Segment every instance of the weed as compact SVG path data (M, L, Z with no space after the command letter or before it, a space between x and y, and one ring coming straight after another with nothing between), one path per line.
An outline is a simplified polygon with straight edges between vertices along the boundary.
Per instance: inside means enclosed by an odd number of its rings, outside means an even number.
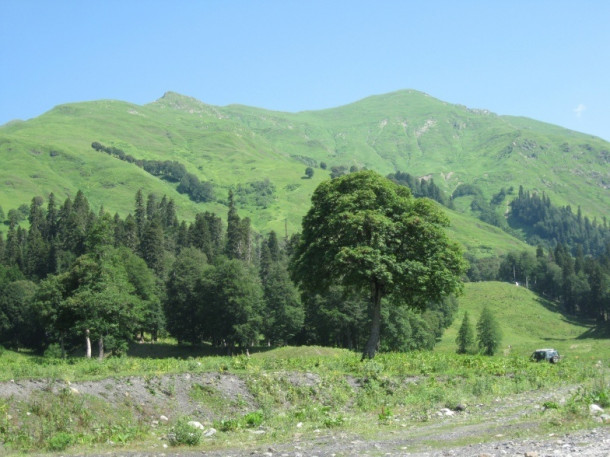
M252 412L247 414L243 417L243 421L246 427L257 427L261 425L263 421L263 413L260 411L255 411L257 412Z
M170 445L175 446L183 445L194 446L200 443L203 431L189 424L190 419L187 417L183 417L177 421L175 425L171 429L167 436Z
M50 451L62 451L69 447L73 444L75 440L74 436L66 432L58 432L49 439L47 443L47 449Z
M387 423L393 416L392 410L388 407L382 406L381 412L379 413L378 417L379 421L383 423Z

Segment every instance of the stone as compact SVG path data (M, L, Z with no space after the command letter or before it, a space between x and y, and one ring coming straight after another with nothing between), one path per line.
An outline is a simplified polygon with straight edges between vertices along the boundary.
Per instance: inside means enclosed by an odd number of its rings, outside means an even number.
M204 427L200 422L196 421L189 421L187 424L192 427L200 430L204 430Z
M599 417L602 419L602 423L606 424L610 424L610 414L603 414Z
M204 436L206 437L210 437L214 436L217 432L217 430L213 428L209 428L205 433L204 431Z
M159 418L160 421L167 422L169 421L168 417L164 416L166 415L161 415Z
M529 451L525 452L525 457L538 457L538 453L534 451Z
M604 409L599 406L600 405L595 404L591 404L590 406L589 404L589 412L593 415L598 415L602 413L604 413Z

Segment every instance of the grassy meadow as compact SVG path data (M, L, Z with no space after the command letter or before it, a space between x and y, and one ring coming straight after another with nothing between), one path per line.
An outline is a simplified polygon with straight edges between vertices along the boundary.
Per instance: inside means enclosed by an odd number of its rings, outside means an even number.
M274 199L266 208L246 203L239 208L241 214L252 219L254 227L260 231L299 231L301 218L308 209L312 192L321 181L328 178L331 166L364 167L385 174L399 170L420 177L432 178L448 195L461 183L477 184L488 199L502 188L523 186L530 191L545 191L556 205L582 206L583 215L599 218L610 209L606 186L608 181L607 154L610 146L601 139L527 119L508 117L446 103L416 91L400 91L372 97L338 108L297 113L284 113L237 105L217 107L174 93L168 93L153 103L143 105L107 100L61 105L34 119L0 126L0 180L5 183L0 202L5 212L22 204L28 204L33 196L54 192L59 201L81 189L96 209L103 204L107 210L125 215L132 210L135 192L141 187L145 193L166 194L175 200L181 218L191 218L198 211L210 211L225 216L227 190L240 184L268 179L275 188ZM135 166L90 149L93 141L119 148L138 159L177 160L201 180L210 181L216 188L216 201L198 205L176 191L176 185L151 176ZM311 179L303 179L306 166L313 166L315 173ZM320 168L320 161L328 165L327 171ZM477 227L470 238L477 238Z
M454 427L486 423L488 409L502 403L508 416L519 406L512 404L514 398L531 398L539 410L523 418L544 434L596 426L587 412L591 401L610 407L610 346L607 339L597 339L591 323L570 321L549 303L524 288L510 283L467 283L456 320L432 352L380 353L373 360L361 361L359 353L343 349L319 347L254 348L249 353L230 357L216 354L210 347L177 347L173 341L134 345L127 356L98 361L75 358L64 360L5 350L0 357L0 386L34 386L33 393L25 398L13 396L0 399L0 451L24 453L50 451L77 452L118 449L160 449L164 447L191 446L203 450L238 448L245 449L268 444L288 443L295 439L312 439L321 433L372 438L408 430L415 435L440 421L437 410L465 405L470 413L457 418ZM505 338L498 356L455 355L455 337L463 312L467 310L474 326L483 306L488 305L500 323ZM529 355L535 348L552 346L565 356L558 365L529 362ZM200 376L229 380L241 389L229 399L227 390L202 383L182 384L180 380ZM152 402L138 402L130 396L113 398L110 391L133 388L141 379ZM207 429L216 428L216 434L207 438L187 424L190 419L201 421ZM513 417L501 431L509 437L523 436ZM104 384L108 394L88 395L84 389ZM479 435L465 439L480 441L494 438L491 431L482 429ZM199 414L179 406L185 397ZM166 410L151 407L157 400L166 405ZM168 422L159 422L160 414L168 414Z

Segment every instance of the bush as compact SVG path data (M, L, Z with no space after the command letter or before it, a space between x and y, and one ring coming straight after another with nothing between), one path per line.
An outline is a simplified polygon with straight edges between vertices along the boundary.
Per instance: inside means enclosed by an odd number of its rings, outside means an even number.
M200 443L203 431L189 424L189 418L182 418L173 426L168 434L168 440L171 446L185 445L194 446Z
M261 425L263 421L263 413L260 411L255 411L257 412L252 412L245 415L243 418L244 423L246 427L257 427Z
M59 432L49 439L48 442L47 447L49 451L63 451L74 443L74 438L71 434L64 432Z

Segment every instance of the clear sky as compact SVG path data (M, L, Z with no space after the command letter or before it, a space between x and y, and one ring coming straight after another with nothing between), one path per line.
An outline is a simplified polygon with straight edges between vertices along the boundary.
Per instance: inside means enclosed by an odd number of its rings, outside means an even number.
M315 110L347 104L371 95L415 88L442 100L504 114L521 115L610 139L610 5L609 1L515 0L395 0L297 0L191 0L0 0L0 123L35 117L61 103L101 99L117 99L140 104L153 102L169 89L214 105L237 103L282 111Z

